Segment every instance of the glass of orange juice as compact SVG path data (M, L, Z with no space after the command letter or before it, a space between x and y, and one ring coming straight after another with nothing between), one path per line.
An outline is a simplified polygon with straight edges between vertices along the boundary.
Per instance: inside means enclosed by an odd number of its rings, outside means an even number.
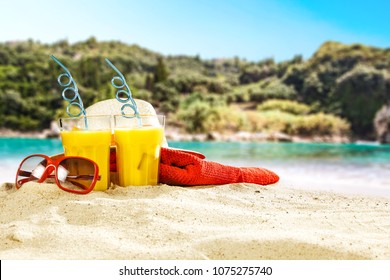
M165 116L161 115L148 115L130 116L116 115L114 118L114 135L116 146L116 158L118 177L120 186L133 186L158 185L158 177L160 157L160 150L163 142L164 136Z
M112 118L108 115L104 115L100 116L89 116L62 118L59 120L60 130L60 134L64 151L66 156L79 156L88 158L96 162L99 168L99 172L100 178L95 185L94 190L103 191L107 189L110 185L110 165L109 161L110 157L111 133L111 124ZM83 168L81 167L72 167L75 168Z

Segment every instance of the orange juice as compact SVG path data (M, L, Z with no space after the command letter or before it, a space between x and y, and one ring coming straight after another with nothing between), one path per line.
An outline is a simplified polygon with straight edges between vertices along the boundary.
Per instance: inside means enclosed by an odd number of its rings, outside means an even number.
M96 162L99 168L99 172L100 178L95 185L94 190L103 191L107 189L110 185L109 158L111 139L111 130L99 130L95 131L89 130L74 130L72 131L61 131L60 133L66 157L67 156L79 156L88 158Z
M119 183L122 186L132 186L153 185L157 185L158 181L158 172L160 157L160 151L163 140L164 132L164 128L161 126L142 126L144 127L124 128L114 128L115 140L117 149L116 158Z

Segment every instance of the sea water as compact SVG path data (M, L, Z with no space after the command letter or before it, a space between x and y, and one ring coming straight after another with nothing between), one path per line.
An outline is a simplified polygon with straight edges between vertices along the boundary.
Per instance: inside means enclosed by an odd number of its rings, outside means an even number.
M32 154L44 154L49 156L58 154L63 152L61 141L58 139L44 139L22 138L0 138L0 184L4 182L14 182L17 169L22 160L26 157Z
M380 145L375 143L353 144L302 143L250 143L246 142L236 143L204 142L192 143L178 142L171 145L184 149L193 149L204 153L208 159L236 166L254 166L267 168L277 173L280 177L280 184L288 187L331 191L379 196L390 198L390 145Z
M184 149L192 150L203 153L207 160L213 161L234 166L250 166L267 168L277 173L281 179L278 185L301 189L320 190L378 196L390 198L390 145L365 144L329 144L307 143L261 143L239 142L169 142L169 146ZM0 138L0 182L13 182L18 165L23 158L34 153L40 153L52 155L64 152L60 140L7 138Z

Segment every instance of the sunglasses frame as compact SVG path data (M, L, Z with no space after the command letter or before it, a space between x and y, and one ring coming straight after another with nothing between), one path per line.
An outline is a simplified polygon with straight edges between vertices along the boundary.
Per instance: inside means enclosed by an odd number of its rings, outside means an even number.
M52 157L42 154L33 154L28 156L22 160L17 170L15 182L15 185L17 189L21 188L24 183L31 181L31 179L27 177L28 178L18 180L19 175L22 167L25 162L29 159L33 157L41 157L47 161L44 172L40 178L38 178L37 182L40 183L44 182L47 178L53 178L52 173L54 170L54 176L56 184L59 188L65 191L77 194L86 194L92 191L97 181L100 180L99 169L98 165L93 161L89 159L84 157L74 156L69 156L59 155ZM57 170L58 172L58 167L62 161L67 159L73 159L84 160L89 162L93 164L95 171L92 181L91 185L83 191L69 189L62 186L58 178Z

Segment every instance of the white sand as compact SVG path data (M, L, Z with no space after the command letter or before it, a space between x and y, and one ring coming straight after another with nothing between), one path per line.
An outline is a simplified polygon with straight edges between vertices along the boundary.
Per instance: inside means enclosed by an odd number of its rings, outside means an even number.
M186 188L169 186L116 188L105 192L95 192L82 196L64 192L54 185L27 183L19 190L12 189L10 184L4 184L0 189L0 259L390 259L390 200L388 199L299 190L280 185L264 187L250 184L238 184L193 188Z

